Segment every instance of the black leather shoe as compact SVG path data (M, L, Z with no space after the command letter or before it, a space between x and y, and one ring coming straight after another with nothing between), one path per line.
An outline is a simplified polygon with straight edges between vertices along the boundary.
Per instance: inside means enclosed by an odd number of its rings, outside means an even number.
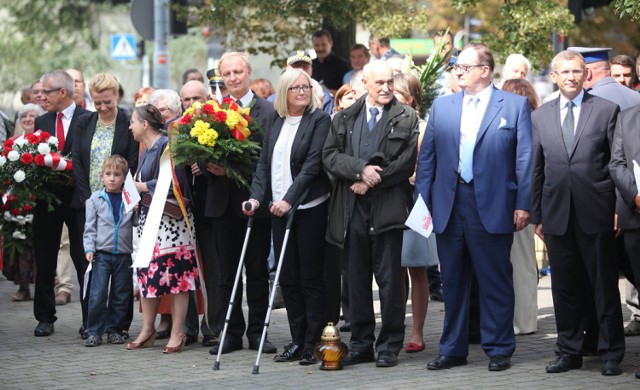
M510 357L501 355L497 355L490 358L490 361L488 366L488 370L491 371L503 371L510 368L511 366Z
M444 302L442 288L440 287L431 292L430 295L430 300L438 301L440 302Z
M190 345L196 343L198 340L198 336L188 335L186 335L185 345Z
M607 360L602 363L602 368L601 372L603 376L616 376L622 374L622 370L618 362L614 360Z
M351 323L349 322L344 322L343 325L340 326L339 329L340 332L350 332L351 330Z
M243 349L243 344L241 339L235 339L225 338L224 343L222 347L222 354L226 354L235 351ZM220 347L219 344L209 349L209 353L213 355L217 355Z
M639 370L635 372L635 377L638 379L640 379L640 370Z
M343 366L348 366L357 364L373 362L375 361L375 358L373 350L370 350L365 352L360 352L350 351L345 358L340 361Z
M285 346L284 352L275 356L273 360L276 362L287 362L294 361L302 359L303 351L302 347L292 343Z
M439 370L453 368L451 367L466 365L467 363L467 357L459 357L439 355L436 359L428 363L427 368L429 370Z
M382 351L378 353L378 356L376 360L376 367L393 367L397 365L398 363L398 359L396 354L392 352L388 351Z
M318 361L314 355L312 349L304 349L302 353L300 362L298 363L301 365L312 365L318 363Z
M273 354L277 352L277 348L271 344L268 340L265 339L262 350L262 353L271 354ZM259 350L260 342L260 338L256 338L258 339L249 339L249 349L257 351Z
M54 327L53 323L43 322L45 321L40 321L34 331L34 335L37 337L43 337L52 335L54 332Z
M568 371L574 369L581 369L583 361L582 356L578 355L571 355L566 353L560 355L555 361L550 363L546 368L546 373L559 373Z
M210 347L214 346L218 344L218 338L212 335L204 335L202 341L202 346L206 347Z

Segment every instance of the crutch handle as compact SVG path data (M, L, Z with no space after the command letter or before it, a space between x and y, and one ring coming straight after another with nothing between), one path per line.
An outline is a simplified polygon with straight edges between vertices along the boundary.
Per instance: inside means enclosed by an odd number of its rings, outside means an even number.
M306 199L307 196L309 192L308 188L296 201L292 206L290 210L287 212L286 216L287 220L286 229L290 229L292 226L293 221L295 213L300 205L301 205L303 200Z

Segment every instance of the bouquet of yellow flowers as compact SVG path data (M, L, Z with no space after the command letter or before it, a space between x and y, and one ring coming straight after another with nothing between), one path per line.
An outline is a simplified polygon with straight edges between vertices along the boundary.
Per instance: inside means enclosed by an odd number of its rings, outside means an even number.
M226 169L227 176L235 181L242 187L249 188L249 183L259 154L260 144L253 139L262 132L258 122L254 122L250 116L250 108L241 108L231 98L226 98L220 103L214 100L207 101L204 104L197 102L184 112L183 116L174 122L170 130L170 147L173 159L174 165L190 165L198 161L211 162L222 166Z
M54 205L59 204L60 200L52 192L53 188L62 187L68 184L72 178L72 163L57 153L58 140L45 132L39 130L33 133L12 139L6 140L0 153L0 207L1 213L0 226L4 250L10 265L17 255L22 253L33 245L32 227L34 210L37 200L47 205L49 211L53 210Z

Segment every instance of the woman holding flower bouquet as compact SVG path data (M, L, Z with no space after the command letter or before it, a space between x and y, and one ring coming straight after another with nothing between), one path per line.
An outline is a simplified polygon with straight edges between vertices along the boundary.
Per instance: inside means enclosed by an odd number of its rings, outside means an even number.
M193 219L191 212L185 204L189 225L182 214L180 219L170 215L163 211L152 257L148 267L137 269L138 280L143 316L142 330L135 341L126 346L130 350L153 346L156 334L155 327L155 320L161 296L169 295L171 300L172 322L171 336L163 352L167 353L180 352L185 345L186 339L183 328L188 306L189 297L188 292L196 290L199 284L194 242ZM141 238L150 210L144 201L145 193L154 198L163 154L167 146L168 139L162 132L163 117L155 106L148 104L133 109L130 127L134 139L142 144L143 148L135 178L137 188L143 198L139 210L139 224L136 233ZM169 190L167 201L174 197L174 192L181 192L185 194L183 198L188 198L188 186L184 183L185 174L183 168L176 167L174 176L180 183L174 183L174 190ZM140 241L140 246L146 244Z
M11 261L10 256L4 256L4 266L2 270L4 276L19 286L18 291L10 297L12 301L23 301L31 299L30 289L29 285L35 280L35 258L32 246L25 247L22 253L19 253L16 258ZM16 135L10 139L14 141L20 138L24 138L25 134L32 134L34 131L35 118L45 113L44 110L38 105L30 103L22 107L18 113L18 118L16 130Z
M280 282L286 307L292 341L282 353L275 356L274 361L281 362L300 360L301 365L317 363L312 350L320 339L325 319L325 287L324 283L325 233L328 214L328 200L331 187L330 182L322 167L321 154L330 126L330 117L320 109L320 102L313 94L311 76L299 69L288 69L280 78L274 106L276 110L266 125L266 133L257 168L253 178L251 197L246 203L251 205L251 211L242 211L251 216L260 207L267 207L272 216L273 241L277 259L281 250L287 222L287 214L294 204L301 202L294 219L281 271Z

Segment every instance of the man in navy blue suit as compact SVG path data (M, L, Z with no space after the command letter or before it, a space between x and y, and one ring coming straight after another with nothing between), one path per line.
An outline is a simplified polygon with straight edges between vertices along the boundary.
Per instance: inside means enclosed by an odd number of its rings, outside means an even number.
M469 44L461 52L453 71L457 78L462 91L456 94L440 97L434 102L419 157L417 175L416 190L421 194L432 214L442 272L445 318L438 357L427 365L428 370L438 370L466 364L468 352L468 308L472 269L477 273L481 313L480 323L482 348L490 358L489 371L501 371L510 368L510 358L515 349L515 338L512 323L513 318L514 296L510 252L514 231L527 227L529 220L531 168L531 113L526 98L495 89L491 81L494 65L492 53L485 44Z

